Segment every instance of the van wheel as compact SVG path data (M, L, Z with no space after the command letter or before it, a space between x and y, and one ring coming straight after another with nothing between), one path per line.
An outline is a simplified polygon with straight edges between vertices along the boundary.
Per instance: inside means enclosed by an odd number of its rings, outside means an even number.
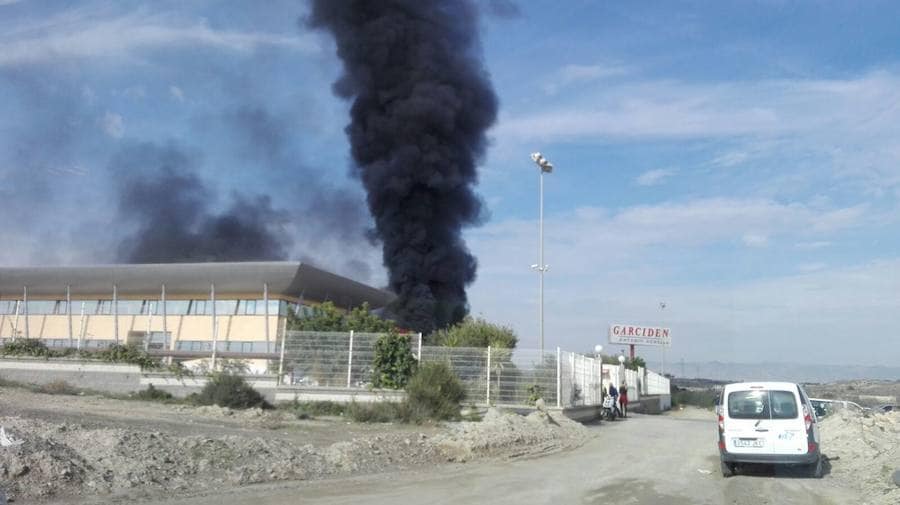
M822 478L824 474L824 465L822 456L820 455L815 463L811 464L809 467L809 473L810 477L818 479Z
M735 475L735 465L732 463L728 463L724 461L720 461L721 470L723 477L727 478Z

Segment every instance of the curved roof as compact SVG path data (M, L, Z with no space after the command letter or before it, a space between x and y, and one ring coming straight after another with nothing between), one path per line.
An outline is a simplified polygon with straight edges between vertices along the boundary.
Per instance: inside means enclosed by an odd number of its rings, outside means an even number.
M22 297L23 285L28 287L29 297L63 297L68 284L73 296L85 296L110 297L114 284L120 296L143 295L158 292L165 283L167 295L178 296L208 294L211 284L215 284L217 297L232 294L262 293L264 284L268 283L270 296L279 295L318 301L330 300L342 307L357 306L367 301L372 308L383 307L395 298L395 294L298 262L224 262L218 263L123 264L113 265L42 267L0 267L0 297Z

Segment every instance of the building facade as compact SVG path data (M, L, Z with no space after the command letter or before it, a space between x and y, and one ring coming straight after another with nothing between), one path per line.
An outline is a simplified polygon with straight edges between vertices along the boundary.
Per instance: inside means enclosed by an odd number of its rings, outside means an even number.
M115 343L141 345L149 349L208 352L214 348L223 352L274 353L286 326L288 311L292 309L302 316L317 304L328 300L345 309L368 303L372 309L382 308L394 298L394 294L297 262L240 262L223 263L136 264L76 267L30 267L0 268L0 339L25 338L40 339L50 347L99 348Z

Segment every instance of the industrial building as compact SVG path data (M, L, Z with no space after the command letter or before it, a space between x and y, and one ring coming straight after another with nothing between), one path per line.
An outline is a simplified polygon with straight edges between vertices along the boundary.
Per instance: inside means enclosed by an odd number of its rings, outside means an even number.
M215 345L216 352L273 353L285 329L289 307L301 315L308 314L316 304L329 300L341 308L355 307L367 302L372 309L382 308L394 298L393 294L299 262L240 262L222 263L135 264L74 267L0 267L0 339L23 338L40 339L50 347L99 348L115 343L143 345L149 349L210 352Z

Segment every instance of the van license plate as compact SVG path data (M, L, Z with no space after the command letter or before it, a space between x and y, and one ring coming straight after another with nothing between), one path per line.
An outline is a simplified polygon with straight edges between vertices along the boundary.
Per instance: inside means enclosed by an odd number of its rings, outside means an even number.
M765 443L765 439L747 438L736 438L738 439L733 439L734 447L751 448L759 448L764 447Z

